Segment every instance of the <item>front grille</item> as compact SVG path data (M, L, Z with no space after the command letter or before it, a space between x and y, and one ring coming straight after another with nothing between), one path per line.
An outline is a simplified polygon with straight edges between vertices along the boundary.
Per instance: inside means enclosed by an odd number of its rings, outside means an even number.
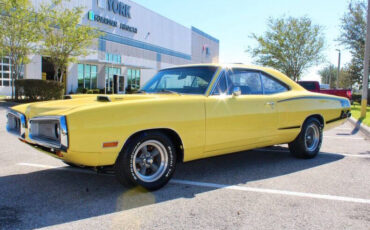
M58 142L59 140L59 121L55 120L46 121L42 120L40 121L33 121L30 126L30 135L35 138L40 138L52 141Z
M30 119L29 126L29 137L33 143L46 147L51 148L66 150L68 147L68 135L66 122L66 118L63 116L47 116L43 117L37 117Z

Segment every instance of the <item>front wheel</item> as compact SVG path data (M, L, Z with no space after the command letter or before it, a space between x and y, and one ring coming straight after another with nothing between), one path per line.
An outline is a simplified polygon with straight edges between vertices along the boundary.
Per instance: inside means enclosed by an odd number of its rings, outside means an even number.
M175 169L176 163L176 157L175 148L171 140L165 135L159 132L150 132L146 133L143 133L129 141L129 142L124 148L117 159L115 166L117 179L124 185L127 187L131 187L133 185L140 185L150 190L155 190L160 188L167 184Z
M319 153L321 147L322 141L322 125L318 119L314 118L309 118L304 124L300 133L296 139L293 142L289 143L289 150L295 157L308 159L313 158Z

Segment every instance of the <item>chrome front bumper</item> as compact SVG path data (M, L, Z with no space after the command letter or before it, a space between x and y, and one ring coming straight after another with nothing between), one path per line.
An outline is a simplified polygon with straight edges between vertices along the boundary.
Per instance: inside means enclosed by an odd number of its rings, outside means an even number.
M27 128L27 124L26 117L24 114L11 110L10 109L7 113L7 121L6 130L10 133L17 136L19 138L24 140L25 138L25 133Z

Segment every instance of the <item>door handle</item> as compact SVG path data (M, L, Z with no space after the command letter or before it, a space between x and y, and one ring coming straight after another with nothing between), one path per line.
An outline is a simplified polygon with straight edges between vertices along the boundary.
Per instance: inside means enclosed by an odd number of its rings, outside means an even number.
M267 102L266 105L268 105L272 107L273 109L275 104L274 102Z

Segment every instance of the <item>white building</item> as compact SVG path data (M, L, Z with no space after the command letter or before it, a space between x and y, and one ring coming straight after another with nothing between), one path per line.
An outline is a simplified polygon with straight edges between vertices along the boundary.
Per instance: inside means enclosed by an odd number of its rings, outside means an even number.
M91 89L95 88L111 90L113 75L118 75L119 83L119 93L123 93L129 84L134 88L141 86L155 74L160 69L177 65L193 63L205 63L218 62L219 54L219 40L194 27L187 28L140 5L130 0L75 0L65 3L66 7L84 6L84 13L80 24L94 26L106 34L98 40L94 48L94 52L87 57L80 57L78 63L70 64L67 75L67 93L76 91L78 87ZM37 55L31 55L31 62L24 67L24 79L53 79L54 71L47 58ZM0 95L10 95L11 91L9 74L12 67L7 58L2 58L0 65ZM46 0L32 0L36 7Z

